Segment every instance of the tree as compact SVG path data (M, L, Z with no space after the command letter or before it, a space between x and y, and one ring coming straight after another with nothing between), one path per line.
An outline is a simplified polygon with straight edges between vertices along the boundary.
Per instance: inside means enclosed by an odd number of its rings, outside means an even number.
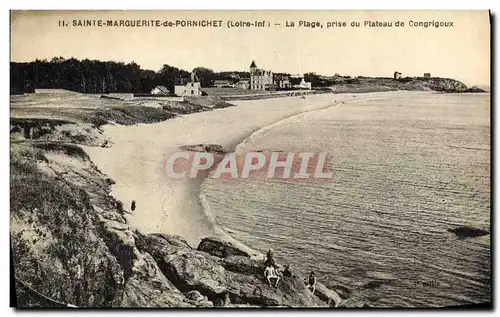
M174 91L175 83L176 79L188 78L190 77L190 73L184 70L165 64L160 70L157 75L157 85L161 85L167 87L170 91Z
M199 80L202 87L206 87L210 86L215 79L215 74L213 70L208 68L202 67L197 67L193 69L193 71Z

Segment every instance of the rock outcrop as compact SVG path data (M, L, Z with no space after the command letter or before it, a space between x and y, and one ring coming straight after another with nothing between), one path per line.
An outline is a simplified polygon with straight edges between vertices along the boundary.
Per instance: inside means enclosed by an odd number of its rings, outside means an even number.
M210 254L218 257L225 258L231 256L244 256L251 257L248 253L239 249L235 247L230 243L221 240L221 239L214 237L203 238L198 246L198 250L203 251Z
M466 92L468 88L465 84L457 80L448 78L432 78L428 79L420 78L407 78L400 80L404 82L398 85L398 90L416 90L420 91L431 90L443 92Z
M323 284L318 282L316 286L315 293L315 295L325 302L331 307L339 307L339 306L343 301L339 294L334 291L329 289L324 285Z
M304 278L299 273L289 277L283 276L277 288L270 286L263 276L264 266L262 262L251 259L248 255L231 255L236 253L243 254L245 253L229 243L212 238L206 239L200 243L198 250L191 248L182 238L158 234L140 235L138 246L141 251L151 254L162 272L173 285L183 293L197 291L217 306L240 305L302 307L327 307L331 296L340 301L339 296L330 291L326 301L314 295L308 290L303 282ZM207 252L215 253L221 256L215 256Z
M467 92L472 93L486 93L487 91L483 89L476 86L474 86L469 88L465 91Z
M457 235L458 237L462 238L475 237L487 235L489 234L489 232L481 229L468 226L459 226L461 227L447 229L449 230L448 231Z

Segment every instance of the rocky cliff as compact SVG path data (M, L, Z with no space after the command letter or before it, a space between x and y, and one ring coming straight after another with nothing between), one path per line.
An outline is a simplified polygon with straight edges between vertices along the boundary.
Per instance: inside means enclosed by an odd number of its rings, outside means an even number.
M465 84L455 79L435 77L428 78L420 77L406 77L397 79L381 77L366 77L360 76L352 79L339 81L334 85L330 87L331 91L335 93L362 93L382 91L395 91L399 90L420 91L432 91L456 93L472 92L475 93L485 92L485 90L475 87L468 88Z
M402 83L398 85L398 90L431 90L443 92L465 92L469 89L465 84L455 79L443 78L405 78L400 80Z
M270 286L263 276L264 267L262 262L250 258L248 254L229 243L208 237L202 240L197 248L193 248L181 237L159 234L143 234L131 230L126 220L121 203L110 196L110 186L113 182L99 171L83 150L75 145L40 141L32 144L11 144L11 230L12 252L15 270L17 301L19 307L59 307L63 306L94 307L259 307L267 306L304 307L331 307L343 305L343 299L335 292L319 284L315 295L305 287L303 276L298 272L283 277L277 288Z

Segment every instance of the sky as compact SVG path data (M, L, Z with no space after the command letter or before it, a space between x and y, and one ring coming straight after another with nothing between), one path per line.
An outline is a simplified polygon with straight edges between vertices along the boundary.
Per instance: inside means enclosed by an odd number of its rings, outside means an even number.
M164 63L188 70L201 66L218 71L227 70L246 71L253 59L259 67L274 71L301 74L309 72L325 75L375 76L391 77L396 70L407 76L421 76L425 73L430 73L434 76L454 78L462 81L468 85L490 85L490 24L488 11L11 11L11 61L24 62L59 56L66 58L91 59L110 61L136 62L144 69L159 70ZM158 20L162 21L191 20L222 20L222 28L204 27L78 27L72 25L74 20ZM412 22L434 21L453 22L453 26L423 28L408 25ZM267 27L227 27L228 21L265 21ZM365 21L378 22L393 22L393 27L365 27ZM299 21L320 22L324 28L299 27ZM347 22L347 27L327 27L327 23ZM351 27L350 22L360 22L360 27ZM403 22L404 26L395 27L396 20ZM69 26L59 26L59 21L65 21ZM296 23L294 27L285 27L292 22Z

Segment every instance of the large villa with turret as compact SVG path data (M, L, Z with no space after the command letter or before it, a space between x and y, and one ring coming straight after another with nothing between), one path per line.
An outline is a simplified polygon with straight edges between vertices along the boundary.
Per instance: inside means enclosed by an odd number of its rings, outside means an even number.
M293 87L288 76L275 76L271 70L267 70L263 69L257 67L255 61L252 61L249 68L250 76L250 83L248 88L251 90L258 90L263 91L281 89L288 89ZM303 77L299 85L295 85L294 88L305 89L311 89L311 83L305 82Z
M271 70L259 69L256 64L253 60L249 68L250 70L250 90L272 90L276 88L273 78L273 74Z

